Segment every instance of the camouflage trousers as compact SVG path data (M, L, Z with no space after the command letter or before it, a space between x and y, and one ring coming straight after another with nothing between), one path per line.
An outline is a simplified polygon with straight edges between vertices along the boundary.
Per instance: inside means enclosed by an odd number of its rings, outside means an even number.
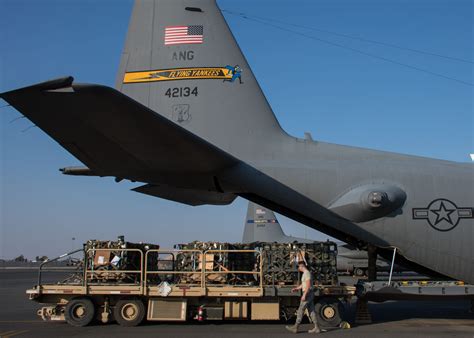
M313 292L309 292L305 300L300 302L299 308L298 308L297 312L297 316L295 324L298 325L301 323L306 309L307 309L311 320L314 325L317 326L317 320L314 303L314 294Z

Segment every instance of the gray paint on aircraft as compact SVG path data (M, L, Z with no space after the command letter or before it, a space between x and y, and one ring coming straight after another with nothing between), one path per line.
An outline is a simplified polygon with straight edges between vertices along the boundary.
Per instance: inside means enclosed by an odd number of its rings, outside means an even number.
M282 130L215 2L211 0L156 0L136 1L118 74L116 87L121 93L107 87L72 83L72 79L61 79L1 94L3 98L45 131L99 176L114 176L157 186L166 185L166 189L151 189L147 186L140 191L190 204L213 203L231 203L230 195L239 195L351 244L374 244L386 255L395 246L401 258L444 275L474 283L474 219L466 216L466 210L441 209L444 217L435 225L446 230L454 220L446 216L447 212L463 213L455 227L447 231L439 231L429 224L429 219L414 218L414 209L426 208L430 214L437 210L428 208L435 200L443 199L472 212L474 205L474 169L472 165L338 145L292 137ZM156 71L172 68L206 67L225 68L240 66L242 82L195 78L123 84L125 72L145 71L156 80ZM164 27L178 25L203 25L203 44L164 46ZM188 104L193 117L187 123L171 122L175 104ZM387 195L385 212L363 207L373 192ZM173 53L187 50L191 45L194 52L193 60L172 60ZM187 89L198 88L198 95L183 96ZM186 6L200 7L201 12L186 10ZM208 192L226 194L221 199ZM339 202L345 210L333 208ZM165 95L170 90L180 96ZM204 197L195 198L202 190Z
M263 242L292 243L292 242L307 243L312 243L315 241L296 237L287 236L284 232L273 211L257 204L249 201L245 222L242 243Z

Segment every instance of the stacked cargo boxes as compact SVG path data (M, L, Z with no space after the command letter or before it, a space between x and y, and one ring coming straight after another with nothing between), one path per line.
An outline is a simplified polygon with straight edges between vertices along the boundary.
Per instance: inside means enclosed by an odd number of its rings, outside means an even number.
M122 236L116 241L89 240L84 244L85 262L88 271L86 275L89 283L102 283L135 284L140 282L140 268L149 271L165 271L159 274L147 274L147 283L160 283L165 281L171 284L181 284L196 285L201 283L203 267L205 263L205 280L208 285L218 284L250 286L263 285L270 286L297 285L300 277L297 268L298 261L305 261L316 282L323 285L337 285L337 271L336 267L337 247L333 242L316 242L308 244L295 242L291 243L271 243L257 242L248 244L216 242L205 242L195 241L190 243L175 245L175 253L160 252L153 250L148 254L145 262L146 252L152 249L159 249L159 245L125 242ZM258 272L261 264L263 281L258 280L258 275L249 272ZM187 272L182 274L173 274L172 271Z
M332 242L316 242L308 244L295 242L291 243L267 243L259 242L247 244L236 243L202 242L195 241L191 243L176 245L175 249L186 250L218 250L206 255L206 271L256 271L260 265L259 258L263 259L262 265L264 280L263 285L293 285L298 284L299 276L297 269L297 262L305 261L314 278L319 284L330 285L337 285L337 245ZM258 281L250 274L221 274L210 275L207 282L216 283L224 283L234 285L255 285ZM202 257L193 253L182 253L176 266L177 270L188 271L200 271L202 267ZM254 250L257 252L235 252L231 250Z
M257 247L261 248L263 252L264 262L263 266L264 274L264 285L274 285L297 284L299 277L297 267L298 261L305 261L309 270L312 272L314 280L320 284L333 285L337 283L337 247L335 243L329 242L315 242L310 244L298 243L256 243Z
M111 282L124 284L125 283L135 284L139 283L142 266L146 251L152 249L159 249L158 245L143 243L136 243L126 242L123 236L119 236L116 241L88 240L84 245L85 264L87 271L86 275L89 283ZM147 263L157 265L157 262L150 262ZM122 272L124 271L137 271L135 272Z

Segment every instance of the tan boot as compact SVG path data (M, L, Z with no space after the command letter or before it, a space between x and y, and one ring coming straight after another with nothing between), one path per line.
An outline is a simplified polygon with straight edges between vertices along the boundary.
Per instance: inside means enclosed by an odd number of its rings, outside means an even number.
M286 326L286 329L291 332L296 334L297 332L298 334L298 325L294 324L296 325L290 326Z
M308 331L308 333L317 334L321 333L321 331L317 325L314 325L316 326L312 329Z

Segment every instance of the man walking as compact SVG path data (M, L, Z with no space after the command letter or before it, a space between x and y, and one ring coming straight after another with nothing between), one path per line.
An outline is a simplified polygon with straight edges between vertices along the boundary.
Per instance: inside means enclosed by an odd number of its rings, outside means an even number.
M320 333L321 331L318 326L316 314L314 306L314 298L313 279L310 271L308 270L304 261L300 261L298 264L298 271L302 273L301 284L297 287L291 290L296 293L299 289L303 291L299 307L297 311L297 316L296 320L295 325L291 326L286 326L287 330L293 333L298 333L298 328L302 321L305 309L308 309L309 314L312 321L315 327L307 332L312 333Z

